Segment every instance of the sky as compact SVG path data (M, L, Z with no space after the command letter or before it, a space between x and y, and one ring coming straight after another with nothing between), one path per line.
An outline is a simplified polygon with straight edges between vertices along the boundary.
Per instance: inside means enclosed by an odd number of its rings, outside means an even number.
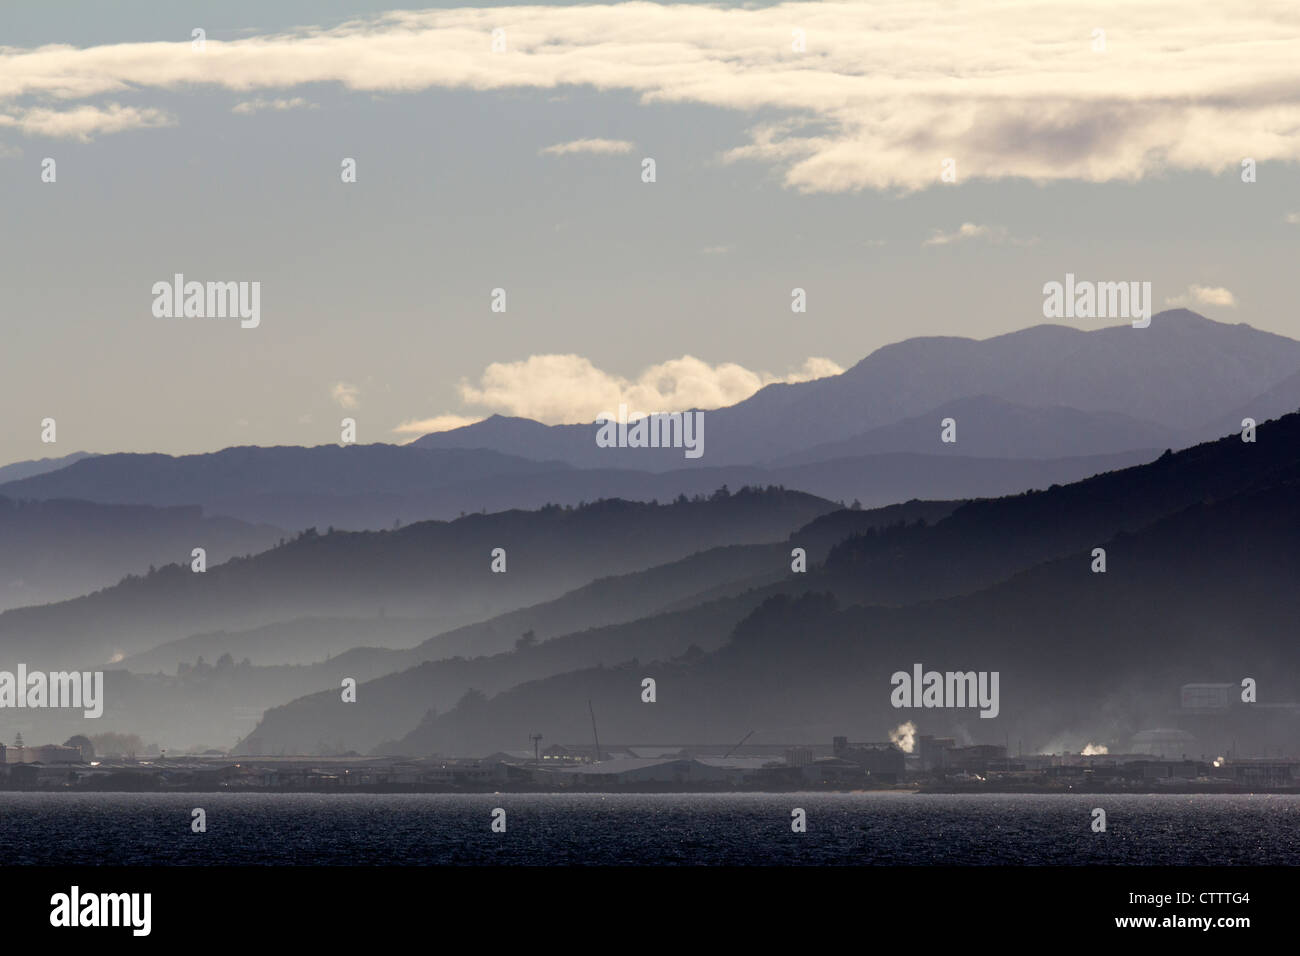
M635 3L394 7L364 2L16 2L0 5L0 463L88 450L194 453L240 444L320 444L339 440L341 418L355 418L358 442L402 441L494 413L583 422L624 400L648 412L734 404L765 384L835 374L887 343L922 335L989 337L1043 322L1043 285L1069 274L1097 281L1151 281L1156 308L1184 304L1211 318L1300 337L1291 281L1300 244L1299 8L1294 3L1146 2L872 2L723 5ZM189 281L260 282L260 320L156 317L154 286L179 273ZM43 419L57 421L57 443L41 442ZM805 290L807 311L792 312L792 289ZM356 161L356 182L341 181L344 160ZM1242 159L1254 159L1255 182L1243 182ZM494 289L505 289L505 312L492 311ZM1115 321L1069 319L1082 329Z

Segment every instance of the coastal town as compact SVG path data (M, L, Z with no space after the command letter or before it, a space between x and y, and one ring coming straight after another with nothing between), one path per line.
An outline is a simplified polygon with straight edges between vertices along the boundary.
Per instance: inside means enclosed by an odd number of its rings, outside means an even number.
M731 745L556 745L469 758L342 755L231 755L214 751L197 754L93 754L82 737L66 745L0 745L0 789L25 791L218 792L752 792L896 790L938 793L1255 793L1300 793L1300 758L1218 758L1206 759L1147 753L1071 753L1010 755L1003 745L959 745L953 738L917 736L909 753L893 742L854 743L837 736L829 744Z

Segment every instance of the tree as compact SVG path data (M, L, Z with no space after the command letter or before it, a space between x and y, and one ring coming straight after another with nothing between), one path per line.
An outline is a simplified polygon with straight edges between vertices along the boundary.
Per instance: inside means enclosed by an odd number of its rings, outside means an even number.
M81 752L82 761L88 763L92 761L95 756L95 752L93 744L89 738L83 735L74 735L64 742L64 746L77 748Z
M91 739L98 753L110 755L132 755L136 752L143 749L143 743L139 735L129 735L109 732L109 733L95 735Z
M480 709L488 701L486 695L481 691L475 688L469 688L462 696L456 705L456 709L462 712L474 712Z

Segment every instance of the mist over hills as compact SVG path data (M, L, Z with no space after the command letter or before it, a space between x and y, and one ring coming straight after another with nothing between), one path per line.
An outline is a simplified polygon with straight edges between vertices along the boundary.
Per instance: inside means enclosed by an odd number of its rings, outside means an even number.
M611 653L674 654L695 642L710 648L761 598L761 593L726 602L759 584L788 577L789 542L715 547L646 570L599 578L555 599L429 637L434 621L392 617L291 619L243 631L211 631L170 642L121 660L108 685L107 712L114 728L177 746L232 742L247 735L267 710L276 707L252 736L272 751L368 749L382 740L402 735L432 706L450 709L470 685L495 688L602 661ZM913 502L876 511L829 512L793 533L818 562L844 534L909 518L947 514L954 504L946 502ZM391 685L369 682L427 661L444 661L434 695L405 678ZM78 727L60 711L28 715L22 732L68 737ZM363 682L367 719L359 722L360 711L339 711L336 689L344 676ZM692 609L667 630L658 626L678 606ZM636 620L632 629L614 626Z
M391 749L406 753L488 752L519 744L519 726L563 742L589 739L586 703L592 699L605 741L715 741L737 739L753 729L767 742L826 739L836 732L877 741L902 720L913 720L921 733L952 735L970 742L1021 740L1032 750L1067 732L1118 744L1166 718L1181 683L1267 675L1271 702L1294 701L1300 694L1300 662L1294 653L1293 621L1300 610L1300 496L1293 477L1277 485L1191 506L1138 532L1104 540L1111 563L1106 574L1091 573L1089 551L1049 562L972 595L899 607L841 606L833 597L815 592L771 598L743 621L720 649L655 663L629 663L577 671L518 686L497 696L469 695L450 713L430 716ZM1001 672L1000 716L982 720L974 710L894 709L890 702L890 674L919 662L929 669ZM659 700L650 706L639 699L642 677L656 678Z
M724 547L642 572L599 580L549 602L500 615L487 621L427 638L431 622L385 618L362 620L302 618L240 632L211 632L172 642L123 660L108 685L105 722L122 731L183 746L217 743L228 748L247 734L269 752L338 752L367 749L386 738L404 734L431 706L450 709L470 685L505 688L521 680L586 666L626 647L681 652L696 638L711 646L713 634L724 635L742 613L693 614L669 634L641 623L630 629L600 622L657 616L658 606L724 575L742 574L764 562L767 567L780 566L780 544ZM67 736L76 731L76 718L57 711L30 715L22 731ZM364 706L340 711L339 687L344 676L362 683ZM568 620L578 636L548 640ZM315 663L288 663L290 654ZM398 672L407 673L390 683L383 679ZM648 575L658 586L648 587L642 575ZM419 666L426 661L439 663L429 670ZM417 634L426 638L411 647Z
M429 661L358 684L357 704L342 705L337 686L269 710L236 749L241 753L318 752L324 741L328 752L384 750L383 741L403 734L431 712L450 711L470 693L494 693L531 680L634 657L676 656L695 646L714 647L720 642L737 619L753 606L745 596L708 602L687 612L667 612L629 622L588 629L501 654L473 658L455 657Z
M429 636L433 623L425 619L369 618L298 618L244 631L211 631L170 642L123 660L122 666L137 672L160 670L174 672L179 662L192 662L201 655L212 661L227 652L237 659L248 656L253 664L314 664L351 650L353 659L376 658L382 671L400 669L423 661L459 655L479 656L508 650L528 631L539 641L572 631L635 619L683 600L689 601L704 589L724 587L730 582L748 579L780 565L781 544L720 546L641 571L600 578L553 599Z
M271 710L243 745L246 751L290 752L328 741L342 749L366 750L403 733L430 708L448 709L470 689L489 690L614 658L671 656L692 646L714 647L738 620L790 579L791 546L797 542L814 562L824 560L832 545L847 535L904 521L945 516L956 505L948 502L911 502L874 511L837 510L813 520L782 542L714 548L671 563L617 577L603 578L551 601L442 634L402 653L360 648L349 659L367 664L366 671L391 674L362 685L364 720L353 710L340 710L338 695L327 690ZM320 669L328 674L317 686L333 688L337 681L337 660Z
M558 507L470 516L450 522L422 522L386 532L304 533L288 543L249 558L237 558L198 574L187 565L170 565L79 599L44 606L9 610L0 615L0 646L30 663L90 665L113 660L206 630L254 628L274 621L306 616L368 617L383 613L429 620L435 632L548 599L604 575L645 568L719 544L754 543L779 539L835 505L801 492L753 489L660 505L611 500L572 509ZM506 573L491 571L495 548L506 549Z
M586 633L565 656L555 648L530 659L521 672L513 661L500 673L552 673L546 667L574 667L602 657L598 626L658 613L666 605L686 601L703 589L719 592L731 581L739 589L754 576L785 567L789 547L778 543L710 547L642 571L599 577L559 597L442 633L438 618L401 618L387 615L364 618L295 618L245 630L210 631L171 641L124 659L109 686L107 712L115 729L182 745L219 740L228 745L248 733L264 710L338 685L343 676L363 682L430 660L443 660L467 654L482 660L519 644L527 631L529 644L572 630ZM657 507L615 501L583 509L582 525L597 535L613 533L592 551L602 569L617 569L624 537L636 555L630 563L649 559L661 549L660 536L674 539L662 551L689 547L685 540L764 533L777 541L832 507L827 503L777 489L743 489L704 500ZM354 741L360 728L345 725L361 711L332 712L292 747L277 737L277 750ZM403 733L428 708L421 693L414 715L407 719L405 699L394 702L396 717L366 744ZM24 733L66 729L68 716L59 712L27 713ZM688 643L656 643L658 635L642 634L640 646L684 649ZM539 514L541 518L577 514L553 507ZM918 503L903 508L946 509L945 503ZM381 539L374 549L406 551ZM513 515L516 527L539 517ZM333 689L319 696L337 703L340 697ZM464 688L440 705L450 708ZM389 703L380 697L372 697L371 708ZM730 621L709 631L725 634ZM858 511L853 526L866 525ZM520 573L511 566L501 579ZM592 563L581 573L594 576ZM374 582L362 576L361 589Z
M285 533L268 525L255 525L222 516L204 516L198 506L153 507L140 505L105 505L79 500L17 501L0 495L0 609L64 600L117 583L126 575L145 573L150 567L188 558L194 546L205 546L212 561L224 561L234 556L256 553L274 545Z
M1140 629L1157 611L1141 601L1141 587L1109 590L1089 578L1141 577L1165 582L1157 601L1176 601L1183 571L1203 589L1196 610L1168 616L1159 633L1169 638L1187 621L1223 620L1234 593L1231 565L1215 558L1212 574L1196 561L1202 551L1243 555L1233 521L1239 519L1252 529L1269 525L1270 508L1279 518L1247 565L1260 581L1281 582L1300 559L1300 537L1288 521L1300 514L1300 414L1261 427L1259 444L1246 444L1236 435L1162 458L1156 462L1049 491L965 504L934 525L903 525L849 538L831 550L823 567L763 592L748 592L722 614L757 607L725 647L712 641L724 663L739 636L777 608L785 615L780 629L786 643L767 643L768 661L746 658L746 667L766 666L772 694L786 667L797 667L818 644L819 614L886 614L885 603L899 605L920 622L878 646L961 654L960 669L970 669L972 657L990 657L1010 675L1042 681L1058 647L1037 636L1044 660L1028 660L1020 672L1010 658L1031 632L1025 616L1046 635L1055 614L1077 621L1097 614L1098 595L1121 593L1129 604L1107 606L1102 624L1121 636L1107 637L1110 655L1131 645L1142 655L1158 654ZM533 682L489 699L470 693L463 707L426 720L420 729L393 745L401 753L477 753L518 745L492 729L532 722L552 739L584 739L577 724L560 718L576 685L613 705L630 673L605 667ZM651 731L637 695L615 707L611 733L621 740L718 740L735 730L732 720L755 722L752 685L728 685L729 671L708 672L697 701ZM815 739L836 722L852 730L848 708L799 724L801 714L817 714L824 703L815 688L833 679L820 669L805 682L783 684L784 715L766 709L769 730L792 734L788 739ZM1277 616L1260 612L1257 635L1261 654L1285 655L1287 628L1266 629ZM410 673L377 681L385 705L425 691ZM1076 696L1096 689L1064 686L1060 678L1033 708L1047 708L1059 694L1075 694L1071 719L1085 717L1089 706ZM1092 575L1089 566L1093 546L1105 546L1113 558L1107 575ZM1200 668L1213 672L1212 642L1186 662L1188 674ZM834 671L836 680L853 682L860 653ZM1103 676L1117 681L1134 679L1121 660ZM1160 671L1142 686L1153 695L1170 674ZM484 664L481 690L502 685ZM665 671L642 666L630 685ZM692 620L689 610L672 622L678 634ZM1070 724L1057 720L1043 731L1055 735ZM293 713L295 704L276 715L281 722ZM642 646L628 656L648 660ZM888 699L875 713L887 719ZM666 671L684 680L675 662ZM817 610L805 617L791 607ZM277 729L269 718L260 732ZM1150 545L1130 543L1145 534ZM1133 553L1146 556L1139 570ZM843 688L844 709L853 695ZM886 677L901 665L890 661ZM707 651L710 641L691 641ZM1196 548L1189 541L1204 532Z
M243 752L378 750L388 752L473 754L520 747L521 733L541 732L551 741L584 741L589 728L584 701L593 699L604 740L714 741L738 738L752 729L762 741L818 740L835 732L873 740L906 718L923 731L990 743L1022 739L1030 749L1065 734L1119 742L1146 726L1159 725L1181 681L1224 681L1265 674L1271 702L1300 698L1300 664L1291 650L1300 550L1300 414L1262 426L1254 446L1233 436L1073 486L960 506L934 523L882 523L868 512L837 511L812 520L782 542L700 556L607 582L611 609L653 577L672 582L666 593L647 586L643 603L672 597L690 606L533 641L488 656L455 657L434 638L416 653L437 656L396 673L412 652L357 649L308 668L227 668L199 684L120 677L118 717L146 723L187 699L178 727L192 732L249 727L258 702L296 688L321 690L269 711L240 747ZM1001 716L983 721L971 711L897 711L888 705L889 674L916 661L936 669L997 670L1002 674ZM778 560L788 569L788 547L805 535L833 541L848 532L806 576L782 573L780 581L748 589L744 578L732 581L730 594L691 604L687 579L697 569L725 578L728 558L743 572ZM594 588L590 585L532 612L564 628ZM938 599L929 596L962 583L934 571L955 562L969 564L965 579L994 578L994 583ZM521 608L489 630L498 646L529 619ZM336 685L341 674L362 680L356 705L341 704ZM1005 530L1014 538L1006 556L981 564L988 543ZM1073 549L1005 576L1005 567L1033 560L1034 550ZM1108 549L1109 571L1098 576L1089 568L1093 544ZM640 703L640 680L647 675L658 680L658 703ZM903 566L897 577L921 581L906 594L886 572L891 556ZM463 641L488 632L480 625L463 629ZM1074 513L1059 529L1049 518ZM413 728L394 741L393 726Z
M193 664L201 657L212 663L227 653L237 660L248 659L254 666L293 665L311 665L357 647L383 648L385 653L395 653L395 649L411 648L427 640L435 625L429 620L376 615L368 618L326 617L304 617L282 620L250 629L208 631L165 643L125 658L119 663L122 668L137 673L165 672L174 674L181 663Z
M1300 445L1288 443L1300 435L1300 416L1294 415L1261 431L1261 444L1245 444L1237 435L1164 456L1149 464L1100 475L1073 484L999 498L949 504L914 502L878 511L839 511L824 515L793 534L783 546L748 552L772 564L749 577L731 581L727 586L663 608L666 612L607 631L601 642L593 642L591 631L552 639L560 645L544 656L528 648L454 668L431 664L362 685L366 718L335 706L337 695L326 692L271 711L251 737L268 750L309 746L312 733L359 750L380 746L385 733L394 736L399 721L430 707L444 713L450 700L475 690L491 695L516 681L544 678L538 667L571 663L587 653L586 666L623 659L666 660L689 644L706 651L721 648L725 634L761 605L780 597L794 601L808 593L822 594L839 606L904 606L974 594L1035 568L1144 529L1200 503L1256 493L1261 489L1290 488L1300 479ZM806 574L790 574L789 547L804 546L814 564ZM517 628L529 620L521 614L511 619ZM456 677L477 683L455 683Z
M33 667L117 665L109 697L116 731L272 752L396 749L406 753L478 753L520 746L530 727L552 739L584 739L585 695L610 712L613 737L726 739L762 717L764 734L814 740L833 732L879 738L894 713L886 701L853 702L896 651L991 659L1007 681L1042 685L1055 665L1071 668L1052 693L1021 690L996 721L923 715L931 729L969 738L1071 733L1107 711L1110 733L1158 716L1172 676L1226 666L1198 621L1227 628L1232 580L1250 574L1254 609L1245 640L1273 675L1289 680L1279 623L1293 609L1257 582L1278 585L1295 560L1287 542L1300 475L1300 415L1261 425L1258 443L1241 442L1240 420L1290 412L1300 403L1300 342L1173 309L1142 331L1125 326L1086 332L1045 324L985 341L922 337L880 349L840 376L767 388L735 406L705 412L705 457L685 460L681 450L597 448L592 425L554 426L498 416L406 445L231 448L205 455L75 455L0 468L0 602L55 602L0 611L0 648ZM1105 627L1105 652L1124 659L1089 668L1044 636L1054 615L1071 617L1061 636ZM632 670L666 675L672 688L653 709L621 697ZM1147 633L1152 613L1121 573L1153 580L1151 600L1162 607L1188 585L1201 590ZM1153 665L1152 634L1177 645L1176 624L1197 634L1176 668ZM1098 545L1111 554L1108 574L1073 577ZM1238 570L1198 558L1198 547L1238 554ZM358 704L342 706L337 687L343 676L360 681ZM191 573L188 554L196 545L208 549L208 572ZM957 419L957 443L940 442L940 419ZM791 572L791 548L808 550L808 572ZM53 715L22 716L32 730L55 727ZM492 550L506 548L508 572L492 573Z

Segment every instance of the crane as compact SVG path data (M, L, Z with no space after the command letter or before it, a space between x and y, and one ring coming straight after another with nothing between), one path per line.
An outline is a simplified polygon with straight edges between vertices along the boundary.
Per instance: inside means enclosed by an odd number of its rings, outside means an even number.
M739 749L744 743L755 731L752 730L744 736L741 740L724 754L723 760L733 752Z

